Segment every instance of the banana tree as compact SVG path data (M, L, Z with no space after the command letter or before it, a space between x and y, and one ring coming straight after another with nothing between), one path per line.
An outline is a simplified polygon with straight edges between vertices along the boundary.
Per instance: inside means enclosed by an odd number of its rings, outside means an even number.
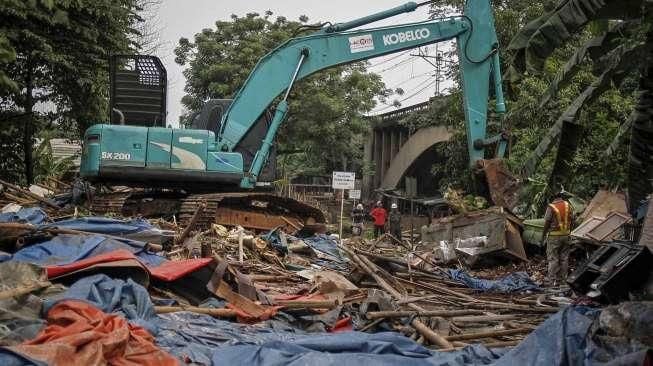
M543 70L546 61L557 49L582 32L591 23L602 22L609 25L602 34L592 38L576 50L567 62L559 71L541 100L540 107L548 105L574 76L581 65L591 62L597 78L582 91L560 116L524 164L521 176L528 177L533 174L545 155L557 144L557 154L548 187L553 188L565 183L571 170L569 165L584 135L583 131L586 126L581 123L579 117L583 109L612 87L619 86L626 77L636 74L639 78L638 102L631 115L620 129L613 143L606 149L607 153L614 151L630 128L629 189L630 207L636 208L641 200L653 191L653 74L653 20L651 8L653 0L564 0L556 8L531 22L519 32L508 47L514 56L508 71L511 80L516 81L524 74L538 74Z

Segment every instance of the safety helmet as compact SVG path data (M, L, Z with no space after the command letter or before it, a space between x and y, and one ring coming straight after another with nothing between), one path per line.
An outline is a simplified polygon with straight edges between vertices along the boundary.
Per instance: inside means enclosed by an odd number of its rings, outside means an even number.
M399 206L395 203L394 202L391 206L392 209L397 209L398 207Z
M381 201L377 201L376 206L381 207L382 206L382 202Z
M356 208L362 210L363 209L363 205L359 203L359 205L358 203L356 207L358 207Z

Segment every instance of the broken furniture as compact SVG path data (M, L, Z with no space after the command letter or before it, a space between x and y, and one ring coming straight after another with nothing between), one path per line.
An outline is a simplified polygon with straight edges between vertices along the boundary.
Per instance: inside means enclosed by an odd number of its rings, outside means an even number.
M482 257L492 254L500 254L505 253L522 260L527 260L520 233L521 221L501 207L494 207L489 209L451 216L436 220L429 226L422 229L422 241L428 246L437 247L441 241L452 243L458 240L481 237L486 237L485 245L477 248L456 248L456 252L465 259L468 264L473 265Z
M653 263L653 256L647 247L624 241L615 241L611 243L601 247L594 253L587 263L579 267L568 277L567 282L576 292L611 303L627 298L629 292L636 289L648 279L651 272L651 263Z

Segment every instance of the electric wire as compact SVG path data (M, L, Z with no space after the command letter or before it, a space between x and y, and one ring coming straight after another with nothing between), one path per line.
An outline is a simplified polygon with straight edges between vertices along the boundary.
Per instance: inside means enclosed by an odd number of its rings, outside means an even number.
M408 50L403 52L392 57L382 61L378 63L374 63L369 66L368 68L376 67L387 63L391 61L395 60L400 57L412 51L412 49L410 49Z
M404 102L412 98L413 98L421 93L425 90L434 85L437 81L434 77L432 77L422 82L415 87L409 92L415 92L404 98L398 101L400 103ZM394 104L390 104L385 107L378 110L374 111L375 113L382 112L395 106ZM415 91L417 89L424 85L424 84L429 83L417 91Z

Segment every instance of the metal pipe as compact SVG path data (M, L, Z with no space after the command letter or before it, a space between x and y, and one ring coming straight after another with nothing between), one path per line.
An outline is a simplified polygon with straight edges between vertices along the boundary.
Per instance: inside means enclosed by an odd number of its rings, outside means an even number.
M120 124L120 125L124 125L125 123L125 119L124 115L119 109L115 108L112 109L112 110L119 115L120 119L119 118Z
M364 17L347 22L329 26L323 30L326 33L340 32L355 28L364 25L385 19L404 13L415 11L419 6L416 2L409 2L400 6L377 13Z

